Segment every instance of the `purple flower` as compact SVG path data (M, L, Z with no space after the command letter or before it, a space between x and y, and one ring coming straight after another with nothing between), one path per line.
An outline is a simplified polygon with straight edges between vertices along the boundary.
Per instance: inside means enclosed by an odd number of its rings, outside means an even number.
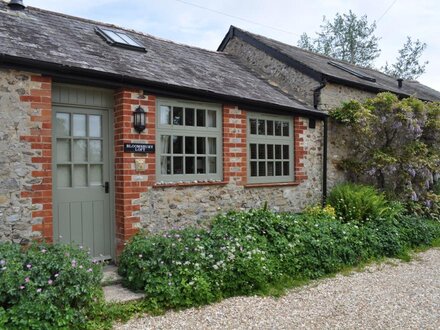
M48 281L49 286L50 284L51 286L53 282L50 278Z
M38 293L40 293L42 290L43 289L39 288L35 291Z
M30 278L28 277L26 277L25 280L26 283L29 283L30 282Z
M6 264L6 261L4 260L0 260L0 265L2 266Z
M413 191L411 197L412 201L418 201L418 197L416 193Z
M76 267L77 263L76 260L72 260L71 265L73 266L71 267Z
M19 288L22 290L25 289L25 286L21 285Z
M409 168L408 171L409 174L413 177L415 177L416 176L416 172L413 168Z
M90 268L86 271L88 272L92 272L93 271L92 268Z
M46 253L48 251L46 249L42 249L41 251L42 253Z
M30 268L31 270L32 266L31 264L27 264L26 266L29 270Z
M53 276L56 278L60 275L57 273Z

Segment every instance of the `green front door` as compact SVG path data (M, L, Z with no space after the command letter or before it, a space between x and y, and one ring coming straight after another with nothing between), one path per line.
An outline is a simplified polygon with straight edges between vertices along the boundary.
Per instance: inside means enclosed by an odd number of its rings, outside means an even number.
M92 256L101 259L111 259L112 251L110 203L110 187L109 128L108 111L99 109L59 105L54 105L53 148L54 226L54 241L76 244L90 250Z

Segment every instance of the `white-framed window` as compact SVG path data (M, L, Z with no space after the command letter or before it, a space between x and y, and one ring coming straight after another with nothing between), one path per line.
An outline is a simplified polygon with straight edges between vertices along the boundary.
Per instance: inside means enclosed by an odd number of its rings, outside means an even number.
M175 182L214 181L222 180L222 125L221 106L216 104L194 102L169 99L158 99L157 104L156 129L157 133L156 164L156 182Z
M294 154L293 117L254 113L248 113L247 133L248 149L248 183L269 183L294 182Z

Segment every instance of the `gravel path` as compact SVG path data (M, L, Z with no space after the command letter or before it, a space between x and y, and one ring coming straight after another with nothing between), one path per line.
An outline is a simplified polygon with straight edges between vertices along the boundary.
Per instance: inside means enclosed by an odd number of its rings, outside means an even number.
M126 324L116 326L116 329L265 329L295 329L299 328L312 329L440 329L440 249L432 249L417 255L409 264L395 261L370 266L361 272L355 272L347 276L339 275L333 278L318 281L304 287L291 290L282 298L260 297L240 297L228 299L216 304L200 308L194 308L178 312L168 312L163 316L134 319Z

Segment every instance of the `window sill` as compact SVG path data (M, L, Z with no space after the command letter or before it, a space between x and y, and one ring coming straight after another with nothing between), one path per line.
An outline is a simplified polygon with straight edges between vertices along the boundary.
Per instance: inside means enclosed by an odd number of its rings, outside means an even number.
M156 189L159 188L179 187L183 187L202 186L210 186L227 185L228 183L229 182L221 181L219 181L215 182L188 182L174 183L170 183L156 184L151 187Z
M274 187L284 187L297 186L301 183L297 182L283 182L279 183L253 183L244 185L245 188L255 188Z

